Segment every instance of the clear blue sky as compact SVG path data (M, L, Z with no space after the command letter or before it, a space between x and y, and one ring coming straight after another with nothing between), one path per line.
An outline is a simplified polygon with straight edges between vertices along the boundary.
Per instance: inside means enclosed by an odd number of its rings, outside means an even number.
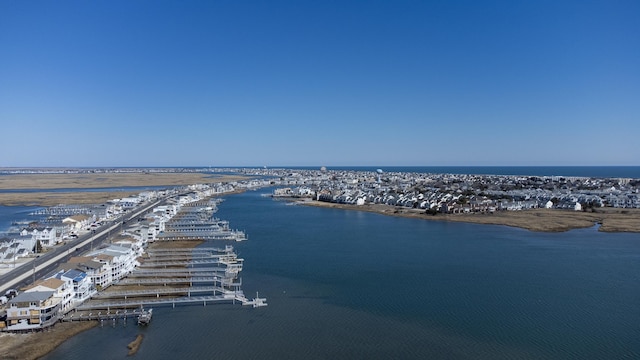
M640 165L640 1L612 1L270 1L0 1L0 166L118 166L455 165Z

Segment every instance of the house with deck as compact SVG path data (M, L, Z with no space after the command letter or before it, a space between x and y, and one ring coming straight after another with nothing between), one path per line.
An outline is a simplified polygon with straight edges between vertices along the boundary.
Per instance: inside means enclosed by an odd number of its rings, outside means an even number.
M54 325L59 319L62 298L55 296L56 292L51 290L38 291L34 291L24 292L19 294L10 300L7 305L6 330L11 331L30 331L42 329Z

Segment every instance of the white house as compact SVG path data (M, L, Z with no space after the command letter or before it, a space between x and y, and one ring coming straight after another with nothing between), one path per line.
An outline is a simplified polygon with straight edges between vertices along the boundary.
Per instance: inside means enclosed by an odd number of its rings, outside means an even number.
M136 255L134 251L131 247L127 247L116 245L110 245L109 247L96 251L92 256L95 261L108 265L111 273L112 282L116 282L131 272L138 264L136 260Z
M71 307L74 296L73 283L70 279L65 279L50 278L38 281L26 290L23 292L32 292L53 291L53 297L60 298L60 311L63 313L69 310Z
M103 289L111 285L113 281L111 273L111 269L109 265L92 259L91 257L72 257L67 263L73 265L77 268L87 274L90 281L97 290Z
M95 219L83 214L75 215L66 218L61 221L65 224L73 231L77 231L88 227Z
M72 306L83 302L88 299L97 292L97 291L93 285L90 277L84 272L75 268L71 268L73 264L63 264L63 268L55 274L55 278L59 279L71 284L73 288Z
M40 241L41 245L44 247L50 247L56 245L58 242L56 229L52 227L42 227L38 228L24 228L20 233L21 236L32 235L34 242Z

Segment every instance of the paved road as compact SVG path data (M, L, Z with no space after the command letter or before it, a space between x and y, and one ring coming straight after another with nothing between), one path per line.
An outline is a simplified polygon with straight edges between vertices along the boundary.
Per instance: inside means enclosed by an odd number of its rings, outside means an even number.
M83 235L73 241L69 241L64 245L56 247L48 252L41 255L29 264L25 264L1 276L0 277L0 295L4 295L6 290L17 287L21 287L30 283L54 269L60 263L75 255L90 249L93 244L97 245L103 242L109 236L111 231L117 229L130 220L138 217L164 202L166 198L150 203L141 205L100 227L93 233Z

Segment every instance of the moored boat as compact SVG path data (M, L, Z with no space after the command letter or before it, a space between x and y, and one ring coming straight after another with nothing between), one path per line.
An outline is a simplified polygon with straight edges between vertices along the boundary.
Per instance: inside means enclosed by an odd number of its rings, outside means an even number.
M142 310L141 314L138 317L138 325L148 325L150 322L152 317L152 313L153 309L148 309L150 310Z

